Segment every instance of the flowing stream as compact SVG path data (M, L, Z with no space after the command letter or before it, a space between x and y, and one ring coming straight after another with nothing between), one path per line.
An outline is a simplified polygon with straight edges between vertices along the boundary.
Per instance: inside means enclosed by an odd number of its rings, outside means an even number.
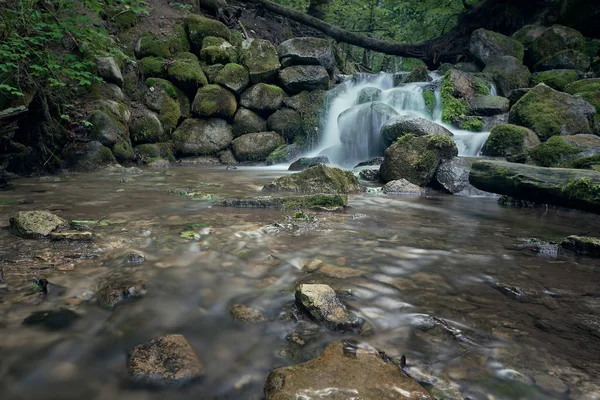
M473 132L455 128L442 122L442 104L440 91L441 75L431 73L432 82L401 84L395 88L393 75L384 73L376 74L357 74L346 80L332 91L324 124L324 134L319 147L312 155L325 155L335 164L350 169L359 162L383 155L385 147L381 142L380 131L385 122L397 115L415 115L436 122L452 132L461 156L477 156L490 133L488 132ZM428 106L423 95L425 91L431 93L435 103ZM497 88L490 87L493 96Z
M333 333L306 320L295 321L292 310L294 288L300 281L331 284L350 308L373 325L373 335L359 338L394 358L407 355L407 372L424 384L437 386L451 398L448 383L456 384L469 399L592 399L600 396L600 269L597 260L556 255L555 247L533 240L554 241L573 233L599 235L600 216L565 210L501 208L494 199L445 196L423 197L353 194L346 213L314 215L315 220L297 221L289 213L273 210L218 208L208 201L182 196L177 188L194 187L213 197L261 195L260 187L287 171L268 168L180 167L147 170L137 176L103 172L17 180L13 191L0 192L0 223L6 228L9 215L19 210L45 209L69 219L110 220L115 224L95 227L96 242L84 244L21 239L0 228L0 263L5 281L0 284L0 397L4 399L123 399L261 399L266 378L272 369L313 358L330 341L345 337L358 339L351 334ZM127 384L126 353L132 346L167 333L184 333L205 366L205 378L187 387L156 392ZM94 304L98 289L112 278L145 283L145 296L119 304L113 311ZM53 329L21 323L31 312L56 310L67 308L80 315L71 325ZM241 324L232 319L227 309L237 302L265 311L271 321L255 324ZM48 278L51 287L46 298L32 293L31 278ZM130 250L144 254L146 261L136 266L125 263L124 257ZM305 261L319 258L326 265L314 273L302 270ZM181 233L193 230L192 240Z

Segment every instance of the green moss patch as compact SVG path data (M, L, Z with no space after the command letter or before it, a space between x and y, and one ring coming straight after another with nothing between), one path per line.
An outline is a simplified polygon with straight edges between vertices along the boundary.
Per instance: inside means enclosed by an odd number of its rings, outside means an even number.
M479 132L483 131L484 127L484 125L483 118L479 117L467 117L464 121L460 122L460 124L459 125L461 129L468 130L474 132Z
M561 91L565 91L566 87L579 79L579 74L574 70L552 70L548 71L534 73L531 77L532 87L540 83L543 83L557 90Z
M566 167L570 166L569 160L570 156L580 153L582 150L565 142L563 138L559 136L553 136L545 142L529 150L528 153L529 158L537 165L547 167Z
M454 90L450 71L447 72L442 81L441 91L442 105L442 121L445 123L452 124L465 117L468 111L468 104L466 100L454 97Z

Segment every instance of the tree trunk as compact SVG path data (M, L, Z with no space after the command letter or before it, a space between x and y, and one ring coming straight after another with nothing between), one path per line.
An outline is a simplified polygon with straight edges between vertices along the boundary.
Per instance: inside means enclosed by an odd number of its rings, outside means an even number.
M372 38L338 28L311 16L274 3L268 0L249 0L260 5L269 11L316 29L338 41L351 44L363 48L390 55L415 58L422 60L431 68L435 67L444 62L455 63L463 59L468 58L469 42L472 32L480 27L508 34L523 26L546 7L552 7L552 0L484 0L458 17L458 23L451 31L435 39L412 44L407 43L393 42Z
M494 160L482 160L473 163L469 178L470 183L475 187L484 191L500 194L544 204L550 204L600 213L600 172L585 170L540 167Z
M307 12L307 14L315 18L320 20L324 20L328 12L329 7L331 0L310 0L309 6Z

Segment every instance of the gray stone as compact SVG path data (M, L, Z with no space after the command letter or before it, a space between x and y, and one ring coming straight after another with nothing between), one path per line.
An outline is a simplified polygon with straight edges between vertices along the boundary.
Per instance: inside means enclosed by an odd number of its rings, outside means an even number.
M279 133L290 142L294 140L294 138L302 133L302 120L300 114L294 110L285 108L277 111L268 118L267 123L267 129Z
M535 64L533 68L536 71L544 71L560 69L571 69L581 71L587 71L590 66L590 58L584 53L573 50L564 50L548 57Z
M97 57L96 60L98 76L104 79L106 82L115 84L121 87L123 84L123 77L121 71L113 57Z
M297 306L304 310L316 321L323 324L330 329L335 330L348 330L358 328L363 322L352 313L348 311L344 304L340 301L335 292L330 286L321 284L301 284L296 289L295 296Z
M135 144L153 143L164 142L169 139L169 135L165 133L161 122L156 114L148 110L143 109L139 114L134 116L129 124L131 141Z
M116 163L116 159L110 149L102 145L100 142L92 141L93 142L81 143L74 142L68 145L63 151L63 157L69 167L89 171L111 164Z
M523 44L511 38L498 33L482 29L477 29L471 36L469 49L472 55L480 62L485 65L503 56L511 56L517 58L522 62L524 57L524 48Z
M351 171L346 171L336 168L323 165L317 165L297 173L280 177L264 187L262 191L273 191L313 193L345 194L350 193L356 193L360 191L361 187L358 180Z
M287 40L283 42L278 46L277 51L281 60L281 63L284 68L293 65L320 65L331 72L336 64L333 49L330 43L325 39L310 37L301 37Z
M425 193L425 191L422 187L415 185L411 183L405 179L391 181L386 183L383 188L383 192L387 194L407 194L420 195Z
M101 143L103 145L109 147L113 146L126 136L126 131L124 126L118 121L114 117L110 116L104 112L96 110L88 117L88 121L92 124L90 128L90 138Z
M245 91L241 96L241 105L246 108L261 112L274 112L282 107L283 101L286 96L285 92L279 87L262 83L258 83Z
M59 229L68 227L68 222L54 214L47 211L20 211L17 214L10 218L10 227L13 233L21 237L36 239L47 237L53 232Z
M279 80L281 84L288 92L295 93L299 93L305 90L325 90L329 89L329 76L326 70L322 66L306 65L299 65L285 68L279 72Z
M416 136L438 135L451 137L454 135L449 130L436 123L417 116L407 115L401 115L390 118L381 128L381 135L384 141L388 146L395 142L399 138L407 134L412 134Z
M368 87L363 89L358 93L357 100L357 105L377 101L381 98L382 90L375 87Z
M499 94L505 97L509 97L512 90L514 89L527 87L529 84L530 76L530 72L527 67L523 65L521 61L514 57L508 56L503 56L492 61L487 65L483 72L492 75L497 86Z
M544 29L535 39L531 44L531 53L533 64L537 63L546 58L565 50L574 50L580 52L585 51L585 40L582 34L575 30L564 26L556 25L551 27Z
M484 195L485 193L471 186L469 182L469 176L473 159L460 157L455 157L451 159L442 160L434 177L435 181L442 187L450 193L457 195L464 195L468 196L477 195Z
M324 156L318 156L314 157L304 157L297 160L292 163L288 169L290 171L301 171L317 165L324 164L329 164L329 159Z
M283 138L275 132L256 132L242 135L233 140L233 152L236 158L240 161L265 161L272 152L280 146L284 144Z
M253 308L240 304L234 304L228 309L233 319L236 321L244 323L255 323L267 321L267 317L264 313L257 309Z
M266 82L275 78L280 67L279 58L276 49L269 41L260 39L250 39L244 41L240 53L241 64L249 70L249 78L252 83Z
M470 115L485 116L492 116L509 112L509 106L510 102L507 98L499 96L476 96L469 101L469 111Z
M263 132L267 130L267 123L264 119L254 112L248 109L241 108L235 113L232 129L234 136L237 137L248 133Z
M172 139L176 150L179 154L186 155L213 155L226 148L232 142L233 138L231 127L226 121L219 119L199 119L189 118L182 123L173 134Z

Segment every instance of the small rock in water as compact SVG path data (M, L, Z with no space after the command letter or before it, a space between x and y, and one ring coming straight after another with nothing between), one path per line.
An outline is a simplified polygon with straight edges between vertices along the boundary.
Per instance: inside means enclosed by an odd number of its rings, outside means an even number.
M92 232L80 231L67 231L63 232L53 232L48 235L51 240L61 240L82 241L93 241L94 237Z
M379 168L378 166L375 166L371 167L365 167L359 172L359 176L361 180L362 179L366 181L379 181L380 179L379 172Z
M127 264L141 264L145 261L145 257L143 254L134 251L127 253L124 257L124 262Z
M104 308L111 309L129 299L143 296L146 292L144 282L131 281L127 280L122 281L117 278L111 280L100 289L97 294L97 301L100 306Z
M326 325L329 329L336 330L349 330L360 327L363 321L355 315L347 310L344 304L340 301L335 292L330 286L322 284L303 284L298 286L295 293L296 303L299 307L307 311L313 319Z
M51 330L58 330L68 328L80 316L74 312L67 309L62 309L58 311L42 311L34 312L23 321L23 325L40 325Z
M304 266L302 268L303 271L308 272L313 272L317 270L324 264L322 260L317 259L313 259L315 260L310 260L306 262Z
M231 315L233 319L239 322L250 323L262 322L268 320L264 313L259 310L240 304L233 304L229 310Z
M355 169L360 167L369 166L380 166L383 162L383 157L377 157L372 159L358 163L354 168Z
M192 347L183 335L171 334L152 339L133 348L128 355L127 367L132 380L137 383L160 388L184 385L204 375L204 366L198 358Z
M573 235L566 238L560 245L561 249L569 251L573 253L590 257L599 258L600 256L600 238L591 237L585 236L579 236Z
M68 222L54 214L46 211L20 211L14 216L10 218L10 226L13 232L19 237L37 239L47 237L51 233L59 229L68 227Z
M419 186L415 185L411 183L405 179L399 179L401 180L396 180L388 182L383 188L383 192L387 194L411 194L420 195L424 193L424 189Z
M433 398L424 388L398 368L396 364L381 356L378 352L339 341L330 344L317 358L301 364L277 369L269 374L265 387L266 400L288 400L325 398L335 400L351 399L372 400L432 400Z
M329 164L330 160L325 156L319 156L315 157L304 157L299 159L292 163L288 169L290 171L301 171L317 165L325 164Z

